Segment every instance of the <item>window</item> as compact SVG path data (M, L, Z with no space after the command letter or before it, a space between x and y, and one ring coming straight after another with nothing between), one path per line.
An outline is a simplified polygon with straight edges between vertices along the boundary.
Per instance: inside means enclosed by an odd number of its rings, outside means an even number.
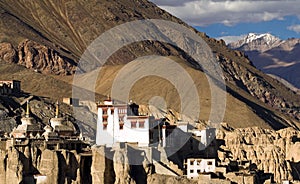
M107 123L103 123L103 130L106 130L107 128Z
M139 121L139 128L145 128L145 121Z
M102 119L103 123L107 123L107 117L102 117L103 121Z
M194 173L194 170L192 169L191 168L190 173Z
M213 165L213 162L212 161L208 161L207 164L208 165Z
M190 160L190 165L193 165L194 163L194 161L192 160Z
M137 121L131 121L131 128L136 128Z
M198 169L197 172L199 175L201 173L200 169Z
M122 122L120 122L119 125L119 129L122 130L123 130L124 123Z
M106 115L107 113L107 109L103 109L103 115Z
M107 128L107 123L108 125L107 118L108 117L102 117L103 129L104 130L108 129Z

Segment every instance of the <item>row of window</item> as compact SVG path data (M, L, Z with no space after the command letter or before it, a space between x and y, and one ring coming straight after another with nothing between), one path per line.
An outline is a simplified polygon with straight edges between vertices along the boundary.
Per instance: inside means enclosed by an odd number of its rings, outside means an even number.
M208 161L207 164L208 165L213 165L213 162L212 161ZM190 165L194 165L194 160L190 160ZM197 161L196 165L200 165L201 161L197 160L196 163Z
M140 121L138 122L139 128L145 128L145 121ZM131 128L137 128L137 121L131 121Z
M137 128L137 124L138 124L138 128L145 128L145 121L138 121L140 122L135 121L131 121L130 124L131 124L131 128ZM104 130L107 129L107 117L104 118L103 116L103 128ZM123 130L124 122L120 121L119 125L119 129L122 130Z
M127 114L127 109L118 109L118 113L121 114ZM103 108L102 110L102 114L105 115L107 114L107 110L109 109ZM115 113L114 112L114 109L111 109L111 114Z
M201 172L201 170L199 169L197 169L197 173L200 174ZM190 173L194 173L194 169L192 169L191 168Z

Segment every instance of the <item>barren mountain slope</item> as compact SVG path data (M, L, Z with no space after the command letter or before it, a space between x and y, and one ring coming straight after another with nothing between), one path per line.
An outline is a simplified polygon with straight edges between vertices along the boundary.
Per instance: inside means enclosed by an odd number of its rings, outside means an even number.
M0 57L7 62L17 63L41 72L44 77L71 82L70 76L64 76L72 73L81 55L89 44L103 32L117 25L133 20L152 18L174 21L187 26L186 24L146 0L130 1L126 0L102 1L56 1L52 0L46 1L16 1L12 4L9 0L0 2L1 15L0 24L0 42L6 42L6 51L0 51ZM274 79L257 70L241 52L229 50L224 42L209 38L204 33L198 33L210 46L224 71L225 79L227 83L228 99L225 120L235 127L242 127L256 125L277 129L287 126L298 126L297 120L300 116L298 110L300 102L299 96ZM209 108L210 97L209 92L200 86L203 82L203 73L193 68L193 61L181 50L170 45L158 42L147 41L136 43L121 49L110 58L111 65L106 66L107 74L115 74L122 65L140 56L155 54L166 56L173 56L184 60L186 70L190 72L197 85L199 85L201 108L202 117L206 120L210 110L204 108ZM162 88L167 91L161 96L167 99L172 99L170 107L177 109L176 93L170 93L171 87L167 87L166 81L155 79L151 80L139 81L134 87L132 94L136 101L141 101L155 91L146 90L146 92L140 89L148 85L160 92ZM9 78L18 78L28 86L28 92L54 97L52 92L36 87L36 83L30 82L30 78L13 76L12 73L5 76ZM103 94L109 93L111 83L107 80L98 83L97 91ZM70 94L71 89L59 86L55 88L62 93ZM48 86L55 86L57 83L49 83ZM11 53L12 57L7 57L6 53ZM51 74L61 74L52 78ZM104 75L104 79L112 76Z
M300 39L294 38L289 39L285 40L281 40L269 34L260 34L262 35L256 35L256 37L251 40L245 40L249 35L243 40L241 40L235 43L230 43L228 47L245 52L246 54L256 67L260 69L264 72L270 74L275 75L287 81L296 87L300 89L300 78L298 74L299 68L299 61ZM268 35L269 38L266 38L266 35Z

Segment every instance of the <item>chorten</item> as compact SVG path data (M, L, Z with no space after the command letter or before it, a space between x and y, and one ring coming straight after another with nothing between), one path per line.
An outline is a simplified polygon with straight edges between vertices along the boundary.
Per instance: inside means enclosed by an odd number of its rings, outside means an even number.
M29 102L27 99L26 111L25 116L21 118L22 125L31 125L35 123L36 122L34 118L32 117L30 117L30 115Z
M59 105L57 100L56 104L56 108L55 117L50 119L50 121L51 127L55 129L56 126L61 126L64 120L64 118L59 117Z
M53 131L58 133L60 137L61 136L70 136L74 135L76 130L73 124L69 122L66 122L64 118L63 117L59 117L59 105L57 101L56 106L56 108L55 117L50 119L50 124L53 129Z
M21 118L21 124L17 126L17 128L12 131L12 136L16 138L27 138L36 136L37 133L42 132L41 127L37 124L35 119L32 117L30 115L29 101L27 101L26 111L25 116Z

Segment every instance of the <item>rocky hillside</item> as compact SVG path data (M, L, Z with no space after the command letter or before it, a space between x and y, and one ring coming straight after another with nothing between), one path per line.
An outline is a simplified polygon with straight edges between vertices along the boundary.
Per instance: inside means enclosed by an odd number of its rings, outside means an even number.
M22 65L29 69L40 72L42 76L57 82L72 83L72 75L81 55L90 43L102 33L115 26L133 20L146 19L148 18L170 20L188 27L204 39L211 48L224 71L225 79L227 83L227 108L224 120L235 127L261 126L261 127L278 129L288 126L299 127L298 120L300 116L299 110L300 104L300 97L280 83L255 68L243 53L229 49L224 42L209 38L203 33L198 32L177 18L162 10L152 3L145 0L132 1L124 0L105 1L100 0L84 1L51 1L33 1L29 2L17 1L13 3L6 1L0 1L0 40L1 44L0 56L1 60L7 63L13 63ZM105 67L105 75L99 79L95 90L100 94L109 94L113 80L104 80L113 76L128 62L138 57L152 54L175 57L190 73L199 89L200 101L203 105L200 114L201 119L208 120L211 100L205 76L200 70L195 69L193 61L181 50L173 46L163 43L148 41L135 43L121 49L109 58L111 65ZM176 99L177 95L167 81L155 78L147 78L134 86L136 90L132 90L131 96L139 103L145 103L145 96L150 96L154 94L158 94L167 99L169 108L177 110L179 102L171 99ZM0 72L0 78L8 79L12 78L20 80L27 84L25 92L38 93L53 98L57 98L56 94L41 88L35 87L37 83L31 83L28 78L13 74L6 70L5 75ZM71 95L71 88L57 87L57 93L63 91ZM56 86L55 82L44 85ZM152 89L143 91L139 89Z
M55 103L57 102L48 98L28 95L29 94L25 94L17 97L10 96L0 96L0 124L1 128L0 133L1 135L6 132L9 133L16 127L21 123L20 118L25 115L26 101L30 99L30 110L31 116L35 118L39 124L43 125L43 126L49 123L49 120L55 116ZM90 122L96 121L97 116L93 113L89 112L89 108L86 106L77 107L81 109L79 112L85 114L85 121L87 118L91 121L85 122L87 121L83 122L82 119L75 119L74 113L72 107L61 102L60 103L60 116L65 118L66 121L72 122L79 131L85 136L93 140L95 139L94 134L95 136L95 124Z
M255 66L260 69L264 72L270 74L275 75L285 80L290 83L295 87L300 88L299 81L300 83L300 78L298 74L299 68L299 59L300 39L293 38L286 40L281 40L273 35L267 34L255 34L251 33L242 40L229 44L230 48L242 51L246 54Z
M235 161L255 163L256 170L261 170L267 173L273 173L274 175L273 179L277 183L281 183L281 179L292 180L298 180L300 176L298 172L299 170L299 164L300 158L298 154L300 146L299 138L300 136L298 132L289 128L278 131L267 130L256 127L241 129L229 129L226 125L225 128L220 130L217 136L218 139L225 140L224 144L220 147L219 152L220 164L229 163L230 161Z

